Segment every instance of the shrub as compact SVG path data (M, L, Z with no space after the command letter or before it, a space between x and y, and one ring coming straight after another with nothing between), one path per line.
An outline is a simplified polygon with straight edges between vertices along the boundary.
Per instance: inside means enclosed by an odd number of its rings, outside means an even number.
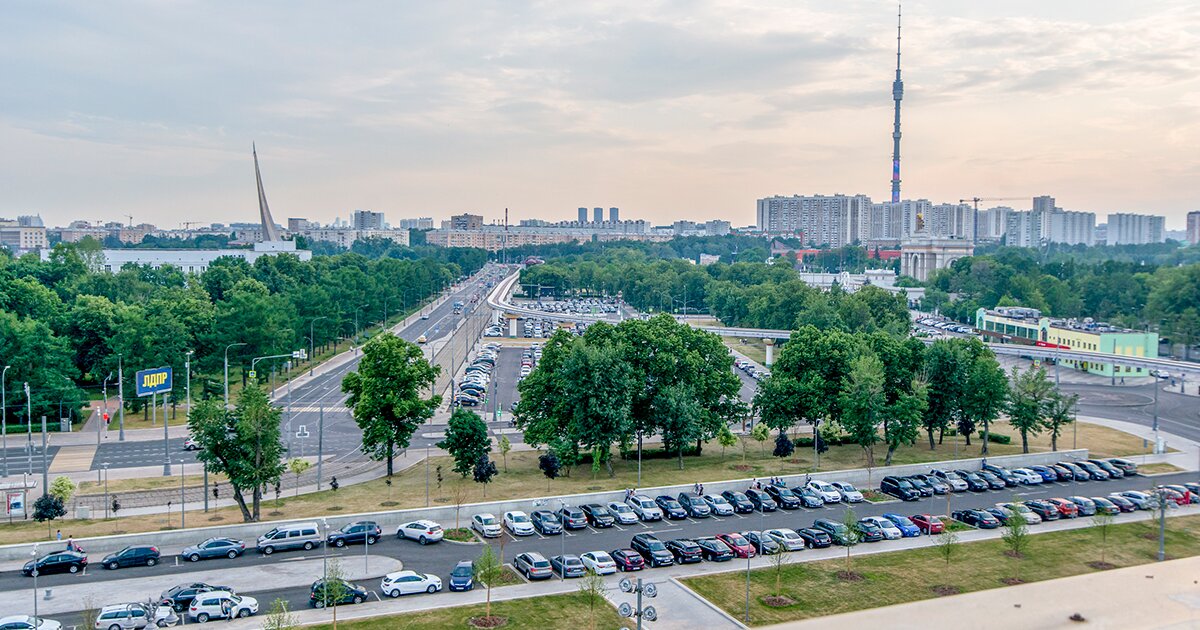
M989 432L987 438L989 442L1004 445L1009 445L1012 441L1012 437L1008 435ZM982 430L978 432L980 439L984 439L984 432Z

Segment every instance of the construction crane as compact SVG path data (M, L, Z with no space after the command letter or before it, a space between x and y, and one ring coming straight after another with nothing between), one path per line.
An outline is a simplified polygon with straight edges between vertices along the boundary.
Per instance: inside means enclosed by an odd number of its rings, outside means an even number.
M984 198L974 197L967 199L959 199L960 204L969 202L973 203L973 235L972 244L978 244L978 205L980 201L1015 201L1025 199L1031 199L1032 195L1028 197L1008 198Z
M128 227L132 228L133 226L132 222L133 216L131 215L121 215L129 219Z

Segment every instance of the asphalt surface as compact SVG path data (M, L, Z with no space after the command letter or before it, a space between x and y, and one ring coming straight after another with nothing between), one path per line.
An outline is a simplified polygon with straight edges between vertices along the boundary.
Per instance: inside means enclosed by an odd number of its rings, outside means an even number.
M663 540L707 536L725 532L767 529L781 527L796 529L810 526L818 518L843 519L845 506L836 504L819 509L804 509L701 519L688 519L618 526L599 530L588 528L569 532L565 535L514 537L504 533L502 550L500 538L488 541L508 560L526 551L537 551L548 558L561 553L580 554L595 550L609 551L628 546L633 534L651 533ZM1002 501L1071 496L1103 496L1115 491L1147 489L1153 483L1178 483L1197 480L1197 472L1157 476L1153 479L1138 477L1099 482L1053 483L975 493L951 493L948 505L946 496L936 496L917 502L858 503L852 506L859 517L894 512L909 515L920 513L942 514L959 509L988 507ZM173 557L165 557L156 567L135 567L109 571L92 564L85 574L50 575L39 578L39 588L63 588L80 582L140 577L161 576L161 587L147 597L188 580L188 573L218 567L232 571L242 568L317 559L327 552L329 557L351 562L363 556L363 546L356 545L341 549L283 552L268 557L255 553L252 539L246 554L236 559L207 560L196 564L185 562L176 565ZM369 549L372 555L384 555L401 560L405 568L440 575L446 583L450 571L457 562L477 558L482 547L445 542L422 547L415 541L396 539L394 531L384 531L384 538ZM276 598L283 598L292 608L308 606L308 591L304 587L246 592L265 607ZM30 589L33 581L16 571L0 572L0 590ZM75 623L78 614L70 613L53 617L65 623ZM365 588L378 592L378 578L359 582ZM430 596L447 601L456 594L444 591ZM461 525L466 526L471 516L464 512ZM70 596L68 591L59 591L58 596ZM548 509L556 509L557 503L552 501ZM442 523L448 528L455 523ZM100 558L90 558L96 564Z
M7 464L9 475L20 475L24 473L33 474L41 474L43 470L43 455L39 437L35 442L32 451L27 451L26 435L20 435L19 447L13 447L17 443L12 435L9 436L9 448L0 451L7 460ZM60 448L56 446L47 446L45 461L52 464L54 458ZM160 443L160 462L162 452ZM29 457L32 452L32 459Z

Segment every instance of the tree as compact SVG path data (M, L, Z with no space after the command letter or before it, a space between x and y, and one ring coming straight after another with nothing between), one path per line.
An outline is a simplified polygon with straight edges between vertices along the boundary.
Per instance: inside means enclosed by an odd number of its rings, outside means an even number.
M288 609L286 601L280 598L276 598L272 603L263 621L263 630L294 630L300 626L295 615L291 613Z
M491 443L486 424L480 416L473 411L460 407L455 409L449 420L444 439L437 443L438 447L450 453L455 462L452 469L464 478L471 472L474 465L491 450Z
M491 592L493 584L501 578L504 568L502 562L491 545L484 545L480 555L474 562L474 574L476 581L484 584L486 588L486 618L491 619Z
M776 438L773 453L774 457L783 458L789 457L794 453L795 449L794 444L783 430L780 430Z
M927 434L930 451L935 449L934 433L942 434L948 427L956 427L961 432L964 427L962 405L965 395L965 367L969 362L962 345L954 340L938 340L930 346L925 357L924 378L928 385L927 405L923 420L923 424ZM965 436L969 445L970 435L968 431Z
M509 438L505 435L501 435L498 440L497 446L502 456L504 465L504 470L507 474L507 455L512 449L512 444Z
M54 479L49 489L49 493L59 500L65 505L69 503L74 496L77 488L76 484L69 478L65 476L59 476Z
M547 485L547 492L550 487L550 482L558 477L561 466L559 459L553 452L548 452L539 456L539 468L548 480Z
M337 608L350 592L350 588L344 571L339 561L331 558L328 563L319 589L314 600L314 607L319 608L331 607L333 616L333 629L337 628Z
M476 483L484 484L484 491L486 496L486 486L494 477L497 473L497 469L494 463L490 460L485 453L478 458L473 470L473 477Z
M924 382L915 378L910 385L910 391L900 393L895 401L888 405L884 410L884 440L888 446L884 466L892 465L893 456L898 447L905 445L912 446L918 438L921 422L928 405L927 394L928 390Z
M783 596L782 587L782 578L784 570L792 557L781 549L769 557L771 565L775 578L775 595L779 596Z
M84 598L82 602L82 608L79 614L82 628L95 628L96 624L101 608L98 604L95 598L89 596Z
M1115 515L1110 512L1102 510L1097 505L1097 510L1092 519L1092 524L1099 532L1101 536L1101 564L1107 566L1105 558L1107 549L1107 537L1115 522Z
M595 611L596 605L604 602L605 583L604 578L595 572L589 571L582 579L580 585L579 590L588 607L588 624L589 630L595 630Z
M841 523L845 529L846 568L844 573L844 577L849 578L853 577L850 561L851 555L851 548L860 541L860 534L857 527L858 523L858 518L854 509L850 507L846 507Z
M1048 379L1044 369L1031 367L1022 372L1014 365L1011 373L1012 389L1008 406L1010 424L1021 433L1023 452L1029 453L1028 439L1029 435L1036 435L1044 427L1043 420L1054 392L1052 383Z
M62 517L66 514L66 509L61 499L51 494L44 494L35 501L34 506L33 517L36 522L48 522L48 536L50 529L49 522Z
M935 540L934 544L939 555L942 556L947 566L951 563L952 556L957 552L959 540L957 533L949 530L944 530Z
M311 463L306 460L299 458L294 458L289 460L287 465L288 471L294 475L296 482L295 492L297 497L299 493L299 476L311 468Z
M851 371L841 395L842 423L852 440L863 449L868 468L874 467L874 445L879 441L879 430L886 403L884 366L876 354L867 352L857 357L851 362Z
M722 448L722 460L725 460L726 449L729 447L736 446L738 442L738 437L734 435L727 425L719 431L716 437L719 444Z
M1066 394L1056 389L1051 396L1047 406L1044 424L1051 437L1052 451L1057 451L1057 441L1065 426L1075 421L1074 414L1075 406L1079 398L1078 394Z
M396 448L407 448L412 435L434 412L441 402L441 396L435 395L422 399L422 392L432 386L441 368L429 364L419 347L390 333L382 333L371 339L362 347L362 357L357 370L346 375L342 382L342 390L350 395L346 402L363 434L363 448L372 459L387 461L387 476L393 476L393 458Z
M828 419L841 420L841 395L843 382L849 377L851 360L859 353L860 342L854 336L839 330L821 330L809 324L793 331L788 343L782 349L769 377L762 382L753 402L764 423L775 429L787 429L801 422L815 425Z
M770 427L761 422L755 425L750 432L750 437L760 443L760 450L764 456L765 454L765 443L770 437Z
M971 339L968 351L972 358L966 377L966 386L963 391L961 406L963 416L972 419L972 430L975 423L982 423L983 427L981 454L987 456L989 444L990 423L995 420L1004 409L1009 393L1009 385L1007 377L995 358L994 354L975 339Z
M260 509L263 489L279 480L285 469L283 462L284 448L280 441L281 410L271 404L265 392L254 384L240 391L235 409L228 412L219 399L207 399L195 405L189 420L190 433L200 446L197 457L212 472L226 475L233 490L234 498L246 522L257 522L260 518ZM247 507L246 492L251 495L251 505Z
M1030 542L1030 536L1027 521L1013 509L1003 523L1004 529L1002 540L1008 548L1007 554L1015 560L1017 569L1015 577L1020 581L1020 563Z

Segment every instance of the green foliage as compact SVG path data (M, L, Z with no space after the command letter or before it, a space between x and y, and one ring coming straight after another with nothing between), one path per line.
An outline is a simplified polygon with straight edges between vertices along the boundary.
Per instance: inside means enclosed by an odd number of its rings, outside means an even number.
M728 425L723 425L716 435L716 439L718 443L722 448L722 458L724 458L726 449L737 445L739 440L737 436L729 429Z
M775 446L773 450L774 457L783 458L789 457L795 452L795 447L792 441L790 440L785 431L780 430L777 435L775 442Z
M866 456L868 468L874 466L874 445L879 441L879 430L886 401L884 389L884 371L882 362L873 353L865 352L852 361L850 374L841 393L841 404L843 411L841 421L851 439L862 448Z
M1009 401L1008 411L1010 424L1021 433L1023 452L1028 453L1028 435L1038 435L1045 426L1044 420L1056 393L1043 368L1029 368L1022 372L1014 366L1011 373L1012 390Z
M64 476L59 476L53 480L48 491L52 495L64 504L69 503L74 496L78 486L68 477Z
M483 545L480 555L473 563L475 581L482 584L486 587L487 615L491 615L491 595L492 585L501 579L504 569L502 557L497 555L496 550L490 545Z
M1104 563L1107 550L1107 538L1112 529L1116 519L1115 515L1108 512L1097 509L1096 513L1091 518L1092 526L1100 533L1101 539L1100 543L1101 553L1101 563Z
M507 455L512 449L512 444L510 439L505 435L501 435L497 441L497 448L503 457L505 472L507 472Z
M475 482L483 484L488 484L494 477L497 473L497 469L494 463L484 454L479 457L474 466L473 471L473 477Z
M431 387L440 371L440 366L430 365L419 347L390 333L384 333L373 338L362 347L362 357L357 370L346 375L342 382L342 390L349 394L347 404L363 434L363 449L372 459L387 461L387 476L393 475L393 457L396 449L408 448L413 432L432 416L442 399L437 394L423 399L422 394Z
M444 439L436 445L445 450L454 458L455 463L452 469L464 478L471 472L476 462L491 450L491 444L487 426L481 417L473 411L462 408L456 408L450 417Z
M935 538L934 545L938 553L944 560L948 567L953 556L958 551L959 537L955 531L945 530Z
M752 427L750 434L751 438L760 443L760 450L762 450L766 441L770 438L770 426L761 422Z
M288 610L287 602L280 598L276 598L272 603L263 621L263 630L293 630L299 627L299 623L297 617Z
M350 586L346 578L346 574L339 561L331 558L327 563L322 582L317 591L316 600L316 606L320 608L331 607L335 609L350 594Z
M1005 445L1011 444L1012 437L1008 435L993 433L989 432L986 436L986 440L993 443ZM979 439L985 439L985 433L981 429L978 433Z
M33 517L35 521L40 522L50 521L60 518L66 514L66 509L63 501L59 498L51 494L45 494L38 498L34 503Z

